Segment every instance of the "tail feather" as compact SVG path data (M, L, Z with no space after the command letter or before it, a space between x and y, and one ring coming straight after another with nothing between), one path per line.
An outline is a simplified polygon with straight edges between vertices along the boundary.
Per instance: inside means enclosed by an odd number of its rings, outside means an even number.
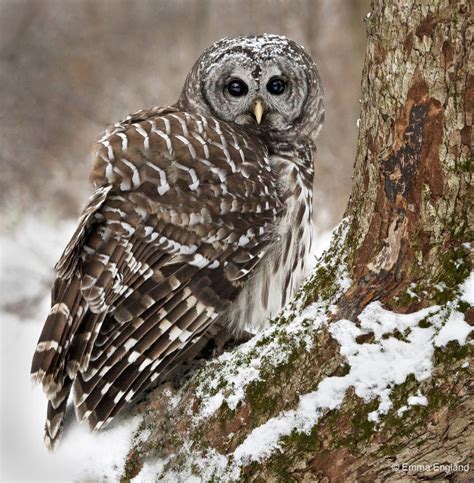
M48 397L52 396L61 389L65 374L63 368L67 357L68 341L71 335L81 321L87 305L80 295L79 289L80 279L76 277L69 281L63 281L63 286L56 289L57 300L53 300L53 305L47 318L38 342L31 366L31 375L33 380L42 384Z
M52 452L56 448L62 435L64 427L64 419L68 400L72 385L72 381L68 380L54 398L53 398L48 401L47 412L47 417L45 425L44 442L48 449Z
M52 362L56 356L62 352L63 348L60 343L64 332L67 330L69 314L69 308L64 302L59 302L53 305L47 318L33 357L31 371L32 379L40 383L44 383L45 377L52 374L51 367Z
M91 353L107 312L103 312L99 314L88 312L83 321L80 332L76 333L70 347L66 369L71 378L75 377L78 370L86 370L89 364Z

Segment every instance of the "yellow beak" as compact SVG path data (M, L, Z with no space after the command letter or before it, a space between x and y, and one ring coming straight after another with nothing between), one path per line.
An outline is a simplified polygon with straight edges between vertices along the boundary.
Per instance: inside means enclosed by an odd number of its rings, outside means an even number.
M263 114L264 111L262 103L260 100L256 100L254 107L254 110L253 110L255 118L257 122L258 125L259 123L260 125Z

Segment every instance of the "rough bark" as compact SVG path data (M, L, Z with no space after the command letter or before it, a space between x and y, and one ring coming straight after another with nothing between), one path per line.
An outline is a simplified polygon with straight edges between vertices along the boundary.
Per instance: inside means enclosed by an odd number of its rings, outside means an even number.
M329 329L333 321L345 319L355 322L365 307L376 300L393 313L412 313L435 304L462 312L467 323L474 324L474 309L457 298L460 285L471 272L472 220L470 216L471 138L474 85L471 60L472 22L470 2L462 0L402 1L374 0L367 23L368 41L362 84L361 119L352 193L345 217L328 250L290 308L273 323L273 329L246 353L236 352L233 360L209 363L178 392L169 387L158 388L138 410L144 417L126 465L124 479L139 473L145 459L163 457L164 475L178 475L184 471L203 472L195 458L198 453L203 461L211 461L210 453L224 455L226 463L232 463L233 452L253 430L275 416L296 407L301 395L313 390L326 377L347 374L347 363ZM324 413L308 434L295 431L281 439L279 450L260 460L239 465L238 479L252 481L353 481L441 479L464 482L473 477L474 417L471 340L465 346L454 341L433 351L431 377L420 381L411 376L391 389L392 408L376 423L367 416L378 406L379 400L364 401L349 389L341 405ZM226 365L251 364L259 358L260 377L245 386L245 397L234 409L223 403L211 416L197 418L206 392L213 394L212 381L218 381ZM313 327L310 320L294 333L287 328L299 317L304 320L304 308L317 303L327 322ZM420 391L427 397L428 405L412 408L402 419L397 414L409 395ZM470 464L470 472L425 467L436 464ZM261 355L278 346L285 355L276 361ZM371 344L375 334L363 334L358 343ZM231 478L221 469L212 474L217 480ZM351 283L341 289L340 278L349 274ZM397 465L419 465L409 470ZM391 334L402 339L405 334Z

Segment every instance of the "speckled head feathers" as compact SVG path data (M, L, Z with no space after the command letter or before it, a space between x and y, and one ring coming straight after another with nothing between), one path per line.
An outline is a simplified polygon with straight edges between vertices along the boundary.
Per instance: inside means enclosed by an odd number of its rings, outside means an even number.
M315 63L307 51L301 46L284 36L266 34L255 36L228 37L218 41L205 50L196 63L187 78L179 102L180 107L246 126L255 131L270 142L301 142L305 140L314 140L320 129L324 118L323 91L320 77ZM229 95L227 88L229 82L234 79L244 82L247 90L246 94L239 97ZM267 91L268 82L276 77L283 78L286 88L281 95L273 95ZM257 100L262 100L265 115L261 124L257 125L251 115L252 108Z

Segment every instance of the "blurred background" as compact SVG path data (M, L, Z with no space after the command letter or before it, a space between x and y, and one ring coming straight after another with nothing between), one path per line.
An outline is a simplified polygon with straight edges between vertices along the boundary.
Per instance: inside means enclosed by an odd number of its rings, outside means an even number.
M52 268L74 228L75 222L88 196L89 149L107 125L138 109L175 102L188 72L201 52L213 42L225 36L266 33L283 34L304 45L313 55L319 67L325 89L326 121L319 139L316 166L315 223L321 237L340 220L350 191L357 132L358 102L365 45L365 28L363 20L370 8L368 0L0 0L0 245L1 267L0 281L1 391L1 479L48 479L68 476L72 455L63 457L64 474L51 474L51 467L59 468L58 459L53 466L40 445L44 411L42 395L32 399L28 376L31 354L48 308L48 294L53 275ZM33 465L19 464L15 456L26 451Z
M351 169L355 153L356 126L360 80L365 41L364 17L369 7L365 0L0 0L0 123L1 201L9 223L15 222L21 213L52 211L56 217L77 217L88 195L87 176L90 168L87 155L90 147L106 126L141 108L171 104L176 100L188 72L201 52L214 41L223 37L242 34L275 33L287 35L308 48L318 63L326 94L326 123L320 136L317 166L317 221L322 228L328 228L340 219L350 187Z

